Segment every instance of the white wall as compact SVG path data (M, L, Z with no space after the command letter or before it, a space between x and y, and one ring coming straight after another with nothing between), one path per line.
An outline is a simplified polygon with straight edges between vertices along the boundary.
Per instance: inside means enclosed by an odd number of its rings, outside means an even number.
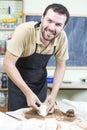
M24 13L28 14L30 13L34 14L32 13L37 14L42 14L45 8L48 4L55 3L57 2L58 3L64 4L68 9L70 13L70 15L75 16L87 16L87 0L24 0ZM87 68L78 68L80 69L74 68L76 69L72 68L71 69L67 69L64 77L64 80L73 81L80 81L81 78L87 78ZM53 67L52 69L48 69L48 74L49 76L53 76L54 71Z
M57 3L55 2L59 3L64 4L68 9L71 15L82 15L83 17L83 15L87 16L87 0L24 0L24 13L43 13L44 10L47 5L53 3Z

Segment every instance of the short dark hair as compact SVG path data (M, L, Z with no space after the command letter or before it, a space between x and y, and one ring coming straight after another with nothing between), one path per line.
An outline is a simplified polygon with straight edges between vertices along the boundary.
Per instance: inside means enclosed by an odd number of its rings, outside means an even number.
M43 16L45 16L48 10L51 9L55 12L58 12L60 14L65 14L67 18L65 24L68 22L69 16L70 16L68 11L66 7L61 4L54 3L49 5L48 5L45 10L43 14Z

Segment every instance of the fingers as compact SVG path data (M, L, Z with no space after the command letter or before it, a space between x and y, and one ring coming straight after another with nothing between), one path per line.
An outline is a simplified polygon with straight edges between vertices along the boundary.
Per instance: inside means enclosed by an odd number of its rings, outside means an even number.
M42 104L42 102L38 99L37 98L36 104L37 106L41 106Z
M48 107L47 108L47 113L53 113L54 111L54 109L55 105L53 101L48 101L44 102L46 103Z
M49 113L53 113L54 111L54 105L52 105L50 104L47 109L48 114Z
M39 99L38 100L34 102L32 106L35 111L39 112L40 111L40 107L42 103Z
M54 107L50 109L48 113L50 113L50 114L54 112Z

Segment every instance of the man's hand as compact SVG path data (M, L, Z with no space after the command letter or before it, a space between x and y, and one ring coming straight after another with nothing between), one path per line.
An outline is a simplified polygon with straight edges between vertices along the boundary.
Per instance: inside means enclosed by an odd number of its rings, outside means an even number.
M55 97L54 99L52 95L49 95L46 100L45 103L48 104L47 113L53 113L54 112L55 102Z
M42 103L38 98L32 91L31 93L29 93L26 97L27 102L28 106L32 107L36 112L37 110L37 114L40 110L40 107L39 107Z

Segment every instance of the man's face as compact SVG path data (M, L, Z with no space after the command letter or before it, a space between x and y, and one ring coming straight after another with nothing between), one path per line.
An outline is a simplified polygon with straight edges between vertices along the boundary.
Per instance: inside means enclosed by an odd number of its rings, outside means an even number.
M50 41L57 37L59 33L63 30L66 20L66 15L60 14L59 15L56 11L55 13L52 9L49 9L44 17L42 17L42 19L41 30L43 39L47 41Z

